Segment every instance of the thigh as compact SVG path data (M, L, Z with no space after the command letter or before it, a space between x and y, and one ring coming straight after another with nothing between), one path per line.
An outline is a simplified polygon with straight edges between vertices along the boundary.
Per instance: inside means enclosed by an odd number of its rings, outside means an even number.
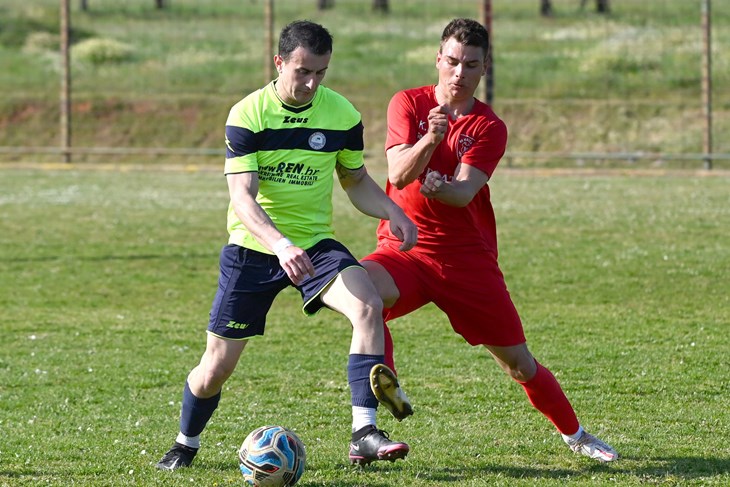
M368 277L359 263L344 245L332 239L326 239L319 242L307 251L315 270L315 276L306 278L300 285L296 286L302 296L303 302L303 312L307 315L313 315L326 305L322 299L324 291L346 270L356 268L358 273L362 271L365 281ZM366 282L371 286L370 291L374 294L376 293L370 281Z
M205 363L209 367L215 368L234 369L248 340L231 340L222 338L212 334L208 334L206 342L206 347L201 364Z
M372 260L361 260L362 266L366 269L369 278L373 283L378 294L382 301L385 308L389 308L393 306L399 297L399 292L394 279L384 266L379 263Z
M198 365L190 373L187 380L190 388L194 395L201 398L208 398L218 393L223 383L228 379L235 369L241 354L247 342L246 340L238 340L224 339L208 332L207 338L206 349Z
M438 295L434 300L435 304L446 313L454 330L461 335L472 345L489 345L501 347L508 347L524 343L525 338L521 320L508 292L504 278L495 260L488 256L456 255L442 261L442 281L438 291Z
M251 250L235 245L226 245L221 252L220 261L220 271L218 287L211 310L208 328L209 333L225 339L242 340L255 336L264 334L266 316L277 294L291 283L275 256Z
M384 318L388 321L403 316L421 307L431 301L428 283L433 282L435 275L432 271L433 267L429 265L429 258L414 251L402 252L397 249L384 245L377 248L374 252L362 259L364 263L371 262L379 265L392 279L397 289L393 296L387 296L389 301L396 300L393 304L386 308Z
M365 315L365 308L377 312L377 318L380 319L382 312L382 301L364 268L357 266L348 268L339 273L336 277L319 295L322 303L329 308L341 313L354 323L361 317Z

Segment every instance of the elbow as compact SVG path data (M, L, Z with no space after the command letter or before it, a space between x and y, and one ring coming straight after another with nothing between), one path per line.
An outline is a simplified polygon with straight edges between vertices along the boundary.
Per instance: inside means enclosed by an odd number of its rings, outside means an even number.
M389 174L388 179L391 185L400 190L404 189L408 185L414 180L406 177L402 174Z
M394 186L396 189L400 190L404 189L407 184L403 181L399 179L391 178L389 178L389 181L393 187Z

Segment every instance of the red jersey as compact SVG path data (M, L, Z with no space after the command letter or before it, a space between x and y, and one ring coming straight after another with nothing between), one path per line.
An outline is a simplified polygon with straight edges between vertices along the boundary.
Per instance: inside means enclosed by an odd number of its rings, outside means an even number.
M484 186L466 207L457 208L420 195L420 187L428 171L437 171L450 180L459 163L471 165L491 177L506 148L507 134L506 126L486 104L476 99L471 112L455 121L450 119L445 137L437 147L422 174L414 181L401 190L386 182L386 192L418 226L418 244L414 249L429 253L454 253L484 251L497 255L496 225L488 185ZM387 120L388 129L385 149L402 144L413 145L428 132L428 112L438 105L434 85L399 91L393 96L388 107ZM397 246L401 243L390 231L388 221L381 221L377 231L379 244L389 241Z

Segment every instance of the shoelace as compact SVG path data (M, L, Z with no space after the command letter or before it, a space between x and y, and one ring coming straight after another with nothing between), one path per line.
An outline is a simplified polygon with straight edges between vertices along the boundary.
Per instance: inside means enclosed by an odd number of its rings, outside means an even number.
M575 443L570 445L571 449L576 452L584 446L591 444L593 444L594 448L606 452L610 451L610 447L606 444L592 435L586 432L584 432L579 439L575 441Z
M389 440L389 433L383 430L377 429L377 428L371 433L375 433L379 434L385 438Z
M578 439L570 442L569 445L572 450L577 452L579 450L584 446L592 441L596 439L586 432L584 432Z

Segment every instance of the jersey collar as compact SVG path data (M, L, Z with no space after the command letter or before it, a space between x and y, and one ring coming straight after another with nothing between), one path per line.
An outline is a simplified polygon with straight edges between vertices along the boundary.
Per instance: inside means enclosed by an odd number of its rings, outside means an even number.
M282 108L286 110L296 114L301 113L307 110L313 106L313 103L319 94L319 86L317 92L310 102L305 105L297 107L291 106L286 104L279 96L275 86L277 80L273 80L271 84L272 91L281 104Z

